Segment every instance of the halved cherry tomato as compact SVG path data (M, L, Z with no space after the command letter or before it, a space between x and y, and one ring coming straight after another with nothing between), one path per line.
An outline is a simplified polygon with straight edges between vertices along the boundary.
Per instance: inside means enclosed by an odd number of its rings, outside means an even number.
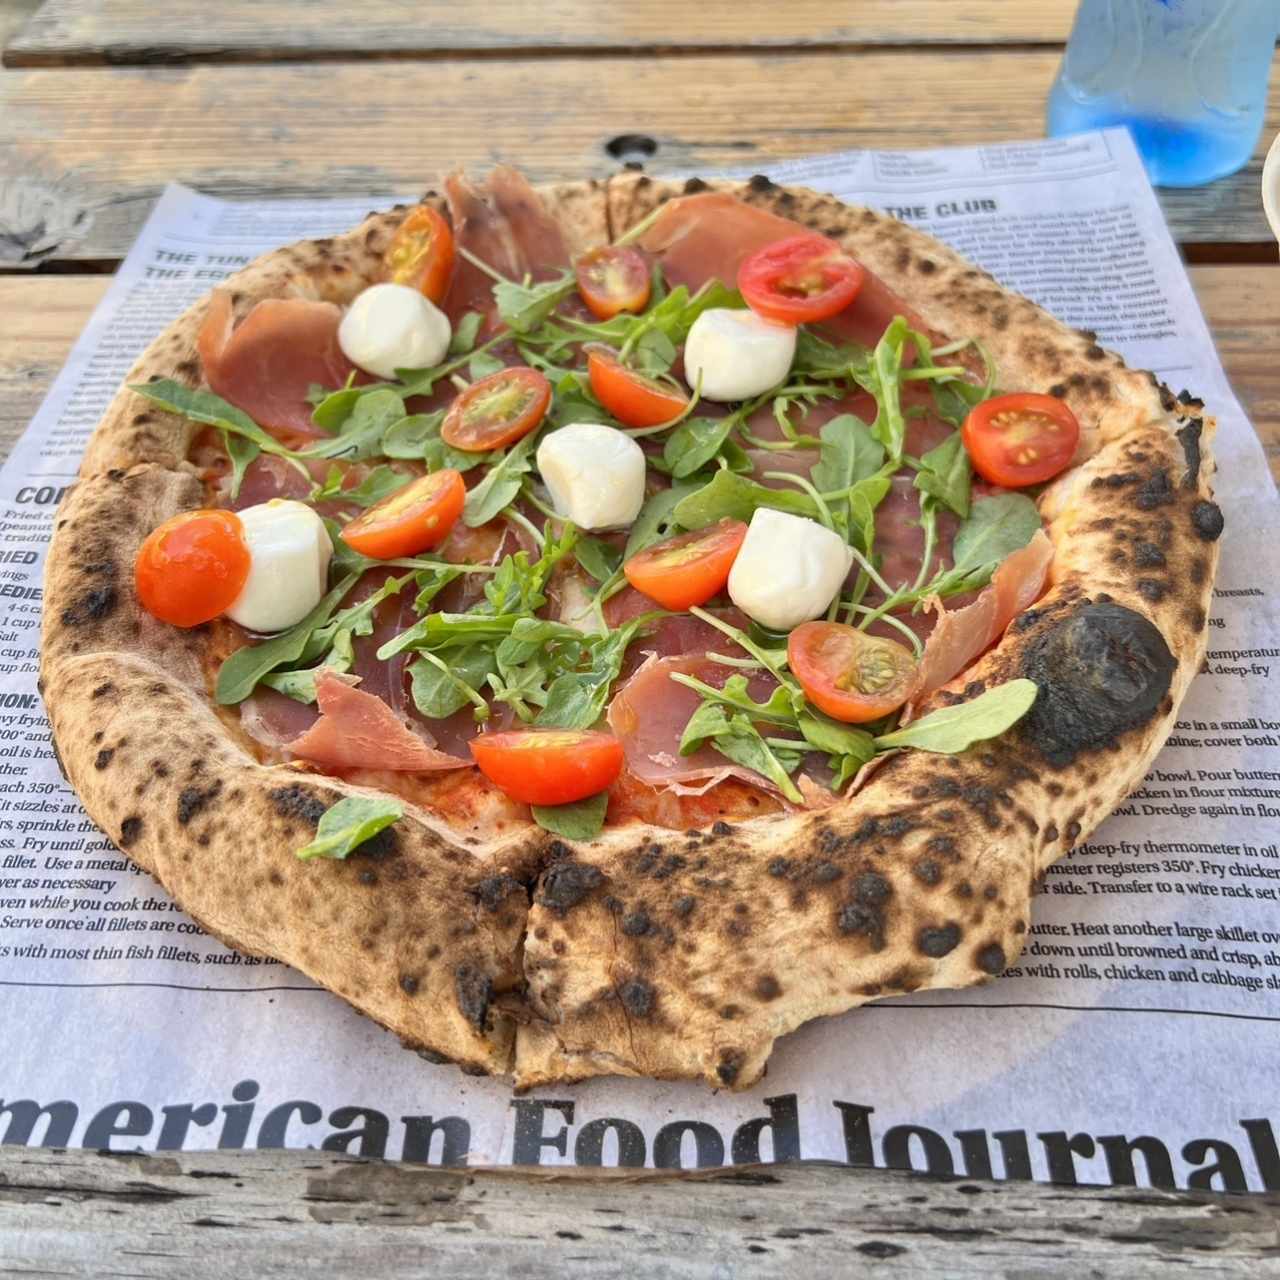
M147 610L160 620L188 629L219 616L236 601L250 572L251 556L238 515L227 510L209 509L187 512L168 519L151 532L142 543L135 562L135 585L138 598Z
M462 511L466 496L465 484L460 473L452 469L443 469L415 479L349 522L341 531L341 538L355 551L375 559L390 559L412 555L436 547L446 538Z
M999 396L981 403L968 414L962 428L962 441L977 471L992 484L1013 488L1043 483L1061 471L1069 464L1078 443L1080 431L1078 421L1069 406L1054 396L1031 393L1017 393Z
M422 205L410 211L395 233L384 255L384 261L389 281L417 289L433 302L441 302L450 284L455 258L454 238L449 224L439 212L430 206Z
M747 523L725 517L715 524L664 541L630 558L623 566L624 574L631 585L669 610L680 611L706 602L725 588L730 571L748 531Z
M641 312L649 300L651 288L650 272L644 257L635 249L627 247L604 246L590 251L578 260L575 267L579 291L588 308L601 320L607 320L622 312Z
M748 257L739 268L737 284L748 305L764 318L788 325L817 322L835 315L846 308L861 290L867 275L861 264L843 252L836 243L822 236L808 234L786 238L765 246Z
M462 451L485 452L512 444L536 428L542 420L550 404L552 389L544 374L528 367L510 367L476 381L452 402L441 428L441 437L449 445Z
M872 636L847 625L833 622L815 621L801 624L790 633L787 646L788 664L810 701L829 716L846 723L863 723L881 718L906 703L919 686L920 674L915 658L907 648L893 640Z
M658 426L679 416L688 406L688 397L676 390L632 370L621 364L614 353L608 347L592 346L587 348L589 379L593 393L609 413L625 425L634 428Z
M555 729L532 729L483 734L471 740L470 749L482 773L515 800L537 805L566 804L592 796L609 786L620 774L625 754L621 740L605 732Z

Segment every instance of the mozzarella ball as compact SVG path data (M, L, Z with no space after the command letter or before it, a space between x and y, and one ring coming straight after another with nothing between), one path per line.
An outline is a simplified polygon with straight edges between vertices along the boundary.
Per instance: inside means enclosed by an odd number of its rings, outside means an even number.
M645 498L646 459L638 443L623 431L602 424L574 423L548 434L537 449L537 467L551 495L555 510L583 530L601 530L628 525L636 519Z
M397 369L420 369L441 363L447 353L452 334L449 319L431 301L415 289L396 283L381 283L370 286L357 296L343 316L338 329L338 340L343 353L358 367L381 378L394 379Z
M852 565L852 551L840 536L811 519L763 507L756 510L727 582L728 593L734 604L759 624L776 631L785 631L823 614L840 589Z
M702 396L713 401L739 401L757 396L784 381L794 359L797 337L796 328L772 323L749 310L711 309L700 314L691 327L684 349L685 378L691 387L700 387Z
M314 609L325 593L332 544L321 518L312 508L294 500L274 499L238 512L251 558L250 572L242 590L226 615L245 628L260 633L278 632L295 625Z

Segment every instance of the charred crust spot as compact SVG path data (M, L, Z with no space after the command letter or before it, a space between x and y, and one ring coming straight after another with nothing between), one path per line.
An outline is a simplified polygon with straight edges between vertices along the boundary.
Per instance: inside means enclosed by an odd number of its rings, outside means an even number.
M121 824L120 833L117 843L121 849L128 849L135 843L141 835L143 830L143 821L140 816L132 815L124 819Z
M1105 359L1106 353L1104 349L1095 343L1091 343L1085 350L1083 354L1085 358L1091 361L1099 361Z
M911 257L909 250L904 247L898 250L895 259L895 268L899 274L905 274L910 265Z
M1072 821L1066 828L1065 833L1066 837L1069 842L1074 842L1081 834L1082 828L1080 822Z
M632 977L621 986L618 992L619 999L629 1016L643 1018L650 1016L656 1001L656 994L653 986L642 978Z
M730 1086L736 1081L745 1062L746 1053L737 1049L725 1047L720 1050L716 1073L721 1082Z
M759 977L754 986L754 992L757 998L765 1003L778 998L781 994L781 987L776 977L771 974L764 974Z
M1141 541L1136 544L1133 551L1135 566L1139 568L1162 568L1166 566L1166 557L1159 547L1148 541Z
M859 875L854 882L854 894L856 901L865 906L876 907L883 905L891 895L892 890L889 881L881 874L874 872L866 872Z
M976 965L981 971L994 976L1002 972L1006 965L1006 958L1002 947L997 943L993 942L984 946L976 953L975 960Z
M1143 511L1150 511L1172 503L1174 499L1174 491L1170 481L1168 470L1162 467L1152 472L1138 490L1135 496L1136 506Z
M1216 502L1204 500L1196 503L1191 512L1191 522L1196 535L1203 541L1216 541L1220 536L1224 527L1224 520L1221 509Z
M1193 631L1198 632L1204 629L1207 623L1207 616L1204 610L1197 606L1188 611L1185 616L1188 624Z
M1168 588L1166 584L1158 579L1148 578L1137 579L1136 586L1139 594L1150 603L1160 603L1167 594Z
M716 836L721 837L728 836L733 834L734 828L728 823L722 820L715 822L711 828L711 833Z
M773 181L765 175L757 174L749 178L747 184L749 190L756 193L763 193L771 191L776 187Z
M604 875L598 868L582 863L566 861L553 866L545 874L537 900L539 904L562 915L579 904L588 894L603 883Z
M1193 561L1189 573L1190 581L1197 587L1202 586L1208 578L1209 572L1209 564L1207 560L1201 557Z
M1055 842L1059 837L1059 830L1056 824L1050 823L1044 832L1045 842L1050 843Z
M864 936L870 939L874 950L881 950L884 944L882 915L879 909L855 901L842 905L837 914L837 927L840 933L847 936Z
M913 872L918 880L928 886L935 886L940 883L942 876L942 870L938 863L932 859L922 858L913 865Z
M115 748L104 748L97 753L94 762L94 766L96 770L101 771L107 768L115 754Z
M177 806L177 820L180 826L187 826L193 818L206 809L209 804L218 796L222 789L222 783L219 779L206 789L193 786L185 787L179 795Z
M684 895L676 899L673 905L673 911L679 918L684 918L691 914L696 904L696 899L690 895Z
M92 588L82 594L75 603L64 609L60 616L63 626L77 626L89 622L101 620L112 613L118 604L118 595L114 585L108 584Z
M91 697L95 700L106 696L114 692L116 687L112 682L108 681L96 687L92 692Z
M811 878L817 883L830 883L840 879L843 873L839 867L832 863L823 861L814 865Z
M785 878L790 872L791 864L789 860L783 857L775 857L768 862L766 870L769 875L776 878Z
M1182 447L1188 471L1181 482L1184 488L1194 490L1198 485L1202 458L1200 444L1203 423L1198 419L1192 419L1177 430L1176 435Z
M403 974L399 980L399 985L402 991L407 995L412 996L416 994L419 988L419 979L409 974Z
M649 916L643 908L637 908L623 916L621 923L622 932L628 937L638 937L643 936L651 930L651 922Z
M506 874L500 874L483 879L474 886L471 892L478 903L490 912L496 911L506 898L513 893L523 894L523 887L512 877Z
M377 873L369 869L365 869L358 872L357 879L360 884L367 886L373 886L377 884L378 880Z
M1040 687L1036 701L1018 728L1021 735L1040 750L1052 766L1061 767L1070 763L1079 752L1112 744L1120 735L1149 721L1169 689L1177 664L1158 628L1140 614L1114 603L1086 603L1028 643L1021 670Z
M683 190L685 194L689 195L703 192L709 189L708 184L700 178L696 177L691 177L685 182Z
M951 856L955 854L956 842L953 837L942 835L930 837L925 848L932 853L943 856Z
M491 978L475 966L465 963L456 966L454 973L455 995L460 1012L479 1032L484 1033L487 1029L489 1007L493 996L493 986Z
M917 268L920 273L926 275L931 275L937 271L937 265L932 259L926 258L919 258L917 261Z
M917 939L918 948L922 954L934 959L942 959L958 946L962 936L960 927L953 922L944 926L933 928L926 927L920 930Z
M277 814L282 818L300 821L315 827L327 809L325 802L318 796L296 783L271 790L268 795Z

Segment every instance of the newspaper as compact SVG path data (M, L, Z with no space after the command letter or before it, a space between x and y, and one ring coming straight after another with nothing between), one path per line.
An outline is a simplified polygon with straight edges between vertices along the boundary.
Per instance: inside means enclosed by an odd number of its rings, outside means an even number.
M508 1085L429 1065L338 1000L281 964L242 957L209 938L95 829L60 776L35 683L42 561L52 515L89 434L139 349L192 300L265 248L351 226L373 200L225 202L169 187L0 479L0 1018L10 1030L0 1074L0 1133L8 1142L135 1149L313 1147L432 1163L689 1167L802 1158L990 1177L1246 1190L1280 1189L1275 1043L1280 1016L1280 574L1280 510L1260 445L1226 382L1194 295L1127 133L1111 131L1062 140L917 152L849 153L786 163L770 175L878 206L947 240L1006 282L1177 388L1191 387L1219 418L1220 492L1230 519L1210 624L1209 660L1146 784L1098 831L1050 871L1036 900L1026 949L1013 969L983 988L889 1000L805 1027L779 1044L765 1081L740 1095L689 1085L606 1079L514 1098Z

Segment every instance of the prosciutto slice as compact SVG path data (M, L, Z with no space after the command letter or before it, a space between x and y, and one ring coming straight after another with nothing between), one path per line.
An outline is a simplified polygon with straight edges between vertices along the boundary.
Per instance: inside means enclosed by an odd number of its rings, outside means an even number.
M536 282L553 278L569 263L569 255L559 223L549 214L537 193L519 171L509 166L499 166L489 175L488 188L498 212L506 221L522 259L522 270L530 273Z
M814 234L809 228L766 210L749 205L726 192L709 192L672 199L640 240L641 247L659 256L667 280L673 285L684 284L693 292L713 277L731 286L736 284L738 268L747 257L764 246L798 234ZM930 333L922 318L870 271L855 302L838 315L824 322L822 327L840 338L873 347L894 317L903 314L914 328Z
M1053 555L1052 544L1043 531L1038 531L1026 546L1008 556L996 570L990 583L971 604L951 612L938 607L939 616L926 644L921 663L922 682L918 700L949 682L999 639L1014 617L1030 606L1043 592Z
M705 654L696 656L651 656L615 694L607 713L609 727L622 740L630 773L649 785L666 788L679 795L700 795L727 778L737 778L756 786L769 786L760 774L734 764L708 746L686 757L679 754L679 742L689 720L702 700L696 692L670 678L673 673L684 673L719 688L734 671L712 661ZM753 699L766 699L774 683L770 677L752 676L748 686Z
M312 407L306 398L311 385L339 388L355 369L339 348L337 332L342 312L334 303L298 298L260 300L240 324L235 326L230 293L216 289L196 342L207 382L213 391L272 432L312 438L325 435L311 420Z
M409 729L380 698L356 688L352 679L326 670L315 678L320 715L311 728L287 745L291 754L328 767L342 769L375 769L408 772L429 772L468 767L472 762L439 751L434 745Z

